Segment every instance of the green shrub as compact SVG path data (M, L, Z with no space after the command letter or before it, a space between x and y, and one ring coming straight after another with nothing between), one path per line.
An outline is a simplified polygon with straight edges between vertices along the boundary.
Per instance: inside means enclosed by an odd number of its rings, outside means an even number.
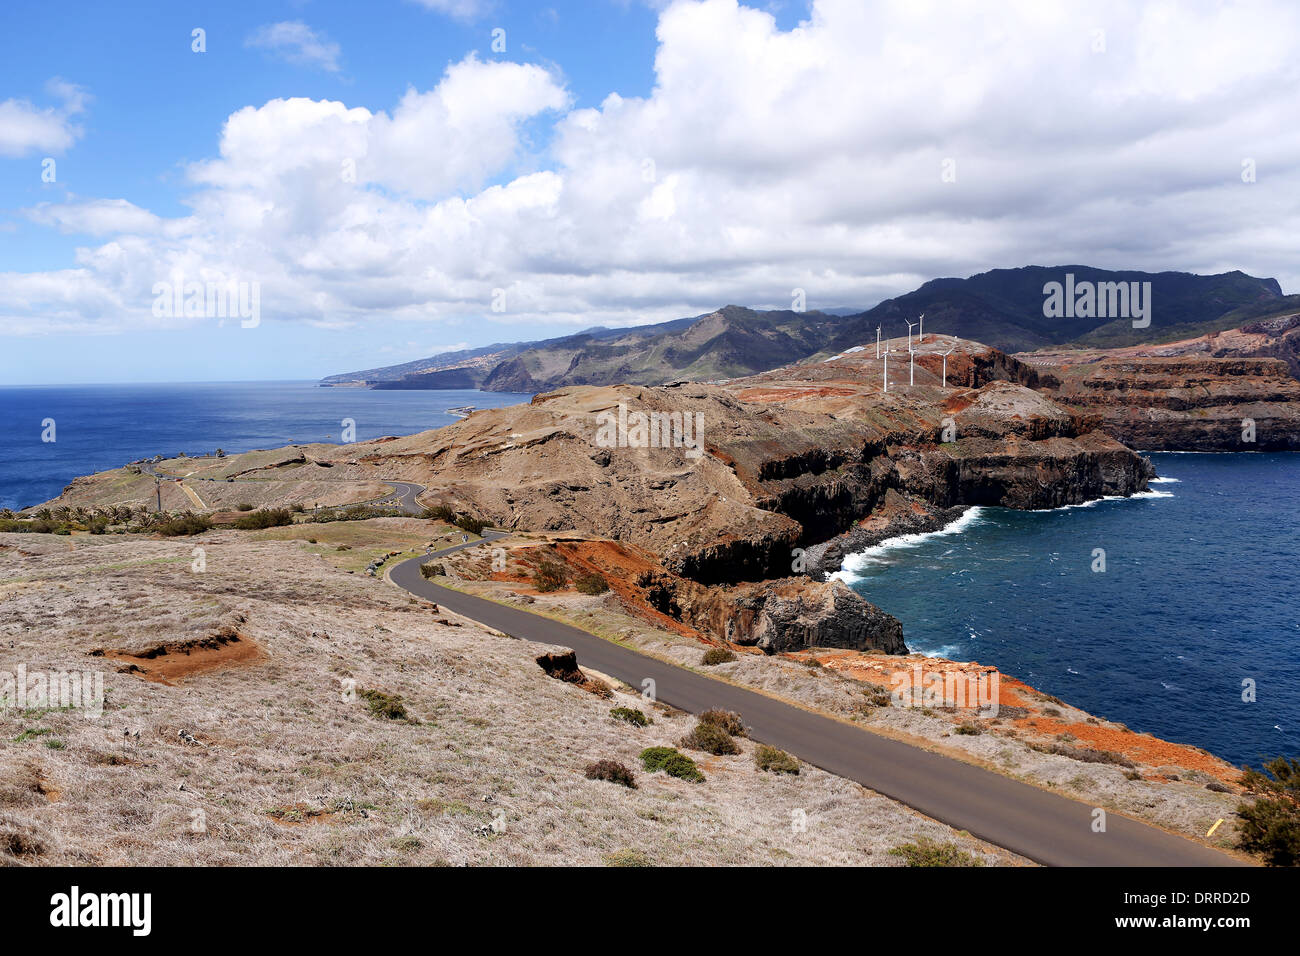
M633 849L622 849L606 855L604 859L606 864L611 867L649 867L653 865L649 858L641 851Z
M611 709L610 713L613 718L624 721L639 727L644 727L653 723L652 719L638 709L623 707L616 707Z
M1269 866L1300 866L1300 759L1280 756L1264 766L1262 771L1247 767L1240 782L1256 798L1253 803L1240 805L1237 810L1240 820L1237 848L1248 852L1261 854Z
M729 733L722 727L717 724L701 720L680 742L681 746L706 752L717 756L737 754L741 750Z
M208 530L212 527L211 517L190 512L184 514L166 519L150 529L165 536L185 536L199 534Z
M982 734L981 728L974 724L968 723L963 723L955 728L953 732L958 735L971 735L973 736Z
M248 512L253 510L253 505L250 503L241 503L236 506L238 511L243 512Z
M703 723L714 724L732 736L743 736L745 732L743 722L739 714L715 708L707 710L699 715L699 720Z
M449 523L453 522L455 515L451 508L445 505L439 505L427 507L422 514L423 518L431 520L441 520Z
M693 782L705 782L705 777L691 758L672 747L661 746L648 748L640 754L645 769L652 772L661 770L668 775Z
M296 514L300 514L305 512L305 506L300 502L295 502L290 505L290 511Z
M712 666L736 660L736 655L729 649L717 647L706 650L703 655L701 663L705 666Z
M609 759L602 759L586 766L585 773L587 779L607 781L632 789L637 789L634 773L624 765L617 761Z
M445 576L446 572L444 566L438 562L431 562L421 565L421 573L424 578L427 579L437 576Z
M358 690L358 695L368 704L370 715L391 720L411 720L400 695L390 695L375 689Z
M919 837L916 843L901 845L890 850L889 854L904 858L909 867L974 867L983 865L983 861L961 850L953 843L938 844L926 837Z
M755 754L755 764L759 770L776 773L791 774L797 775L800 771L799 762L789 754L779 749L765 745L758 745Z
M464 514L456 518L454 522L456 526L469 533L475 535L480 535L488 523L480 518L468 514Z
M575 576L574 585L575 589L581 593L589 595L599 595L609 591L609 585L605 577L598 573L583 573Z
M533 573L532 580L534 587L540 592L549 592L564 588L568 581L568 575L563 565L551 560L543 560Z
M271 527L288 525L293 523L292 513L288 509L280 508L278 509L262 509L251 512L236 519L233 524L236 529L245 530L258 530Z

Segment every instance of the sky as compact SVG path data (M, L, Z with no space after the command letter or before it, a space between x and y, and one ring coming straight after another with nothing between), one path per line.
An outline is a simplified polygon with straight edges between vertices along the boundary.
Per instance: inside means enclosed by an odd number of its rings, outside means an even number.
M0 384L308 379L470 347L702 314L728 303L789 309L800 291L808 308L866 307L932 279L1029 264L1214 272L1240 269L1300 292L1296 230L1300 185L1300 6L1289 2L960 2L829 0L807 3L450 0L138 2L7 5L0 43Z

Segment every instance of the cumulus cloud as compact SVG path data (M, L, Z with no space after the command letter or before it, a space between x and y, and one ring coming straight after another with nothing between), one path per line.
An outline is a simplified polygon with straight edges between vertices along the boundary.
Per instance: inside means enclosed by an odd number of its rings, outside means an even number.
M39 152L59 154L67 150L81 135L82 130L76 122L76 117L85 111L89 96L82 87L56 77L46 83L46 92L61 102L57 107L39 107L24 99L11 98L0 102L0 157L17 158Z
M1300 210L1300 130L1293 124L1300 87L1300 12L1287 3L1205 7L1158 2L1051 5L1025 0L997 4L818 0L796 29L780 30L771 15L725 0L675 3L659 15L654 91L642 99L611 93L597 107L574 109L560 80L536 66L470 57L451 67L433 90L410 90L388 111L329 101L286 99L240 109L226 120L218 155L191 168L190 217L118 232L53 282L30 276L0 276L1 328L21 326L26 310L43 310L53 324L148 322L147 289L168 272L261 280L264 316L317 322L358 323L379 314L429 322L460 316L491 318L494 294L512 322L626 324L691 314L729 302L788 308L793 288L805 289L811 306L867 305L933 277L1029 263L1207 271L1242 268L1300 289L1289 224ZM37 214L61 229L89 211L46 210ZM118 224L136 213L119 207L99 214ZM1255 183L1242 181L1246 161L1258 171Z
M313 67L332 72L338 72L341 52L339 45L318 33L301 21L285 21L261 26L245 40L245 46L265 50L277 57L295 65Z

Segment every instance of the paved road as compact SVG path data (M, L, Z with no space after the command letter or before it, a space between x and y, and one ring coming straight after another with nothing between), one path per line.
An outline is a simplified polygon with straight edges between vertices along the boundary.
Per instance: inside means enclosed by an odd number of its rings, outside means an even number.
M949 825L1043 864L1070 866L1239 866L1235 858L1115 813L1107 814L1105 833L1093 832L1093 808L1083 803L911 745L903 743L633 651L566 624L440 586L420 575L420 565L432 558L484 543L476 540L398 563L389 571L392 581L411 593L510 636L574 648L580 664L642 688L646 679L654 682L656 699L695 714L714 706L740 713L753 739L785 750L813 765L859 783ZM485 541L504 535L488 531Z
M394 492L381 498L375 499L368 503L377 505L394 504L399 506L409 514L418 515L423 513L424 507L416 502L417 496L425 490L422 485L390 479L381 479L387 484L394 486Z

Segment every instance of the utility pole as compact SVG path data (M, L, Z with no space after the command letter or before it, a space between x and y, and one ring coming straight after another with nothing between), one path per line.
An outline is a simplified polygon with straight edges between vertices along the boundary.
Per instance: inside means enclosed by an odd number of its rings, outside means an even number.
M161 511L161 495L160 488L161 486L159 478L155 477L156 493L157 499L156 511L160 513Z

